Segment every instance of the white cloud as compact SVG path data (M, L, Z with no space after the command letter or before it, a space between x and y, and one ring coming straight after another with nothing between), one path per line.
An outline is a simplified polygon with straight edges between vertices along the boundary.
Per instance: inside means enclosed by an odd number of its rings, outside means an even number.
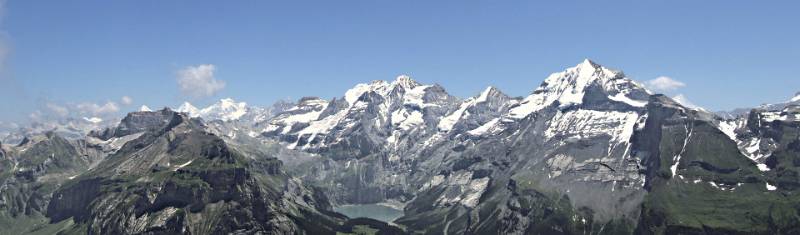
M103 120L112 119L119 115L120 107L118 103L114 101L107 101L104 103L86 102L78 103L62 103L49 101L45 101L33 112L28 115L30 121L46 123L59 122L75 118L79 119L82 118L88 122L97 123Z
M58 116L63 117L67 116L69 113L69 112L68 108L57 104L48 102L46 105L45 105L47 109Z
M692 102L683 94L679 94L675 96L672 99L684 106L689 108L696 109L702 109L701 107L697 105Z
M95 103L91 103L87 102L76 105L76 108L82 113L96 115L101 115L106 114L115 113L119 111L119 106L115 102L109 101L102 105Z
M87 117L83 117L84 120L92 123L99 123L103 121L101 118L95 117L90 117L92 118Z
M35 110L35 111L29 114L29 119L36 121L40 120L42 118L42 114L41 111L37 110Z
M645 84L648 88L658 91L663 92L675 90L682 87L686 86L686 84L682 82L678 81L666 76L661 76L652 80L646 81Z
M211 64L202 64L204 65L193 66L189 66L177 72L177 79L179 87L182 93L190 96L200 98L212 96L227 86L226 85L225 81L219 80L214 77L215 66Z
M121 99L121 103L124 105L129 105L133 103L133 99L131 97L127 96L123 96Z

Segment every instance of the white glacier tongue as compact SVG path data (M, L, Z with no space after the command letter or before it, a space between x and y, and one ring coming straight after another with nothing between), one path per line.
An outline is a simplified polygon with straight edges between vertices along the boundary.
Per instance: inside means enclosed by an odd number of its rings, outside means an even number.
M637 107L643 107L647 102L648 91L639 84L625 77L622 72L606 68L586 59L575 67L569 68L562 72L552 74L545 79L544 83L531 94L523 100L521 105L511 110L508 117L519 119L523 118L556 102L562 107L566 107L571 105L582 104L587 91L594 85L602 89L608 99Z

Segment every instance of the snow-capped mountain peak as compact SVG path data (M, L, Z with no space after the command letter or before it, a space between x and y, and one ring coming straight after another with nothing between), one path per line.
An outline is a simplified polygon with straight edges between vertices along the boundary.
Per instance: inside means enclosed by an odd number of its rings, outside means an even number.
M406 75L399 75L393 83L394 84L399 85L403 87L408 89L412 89L417 86L421 85L421 84L411 78L410 76Z
M181 112L189 114L190 117L197 117L201 114L200 113L199 109L194 106L190 103L189 102L185 102L175 110L178 112Z
M141 112L150 112L153 110L150 108L146 105L142 105L139 110Z
M587 58L573 68L587 72L595 71L596 70L602 68L602 66Z
M501 92L494 87L490 86L489 86L482 92L476 100L476 102L483 102L487 101L489 97L494 95L501 94L503 94Z
M318 100L318 105L307 104L302 100L294 107L280 114L270 122L263 131L266 136L277 134L293 135L293 143L289 143L289 147L306 149L324 147L337 144L342 140L344 135L352 131L367 132L387 139L388 143L396 141L395 132L404 133L428 127L434 127L438 121L437 117L441 116L452 110L458 99L446 93L440 86L420 84L406 75L400 75L393 82L379 80L360 84L346 91L343 99L335 99L330 102Z
M199 117L210 120L219 120L226 121L237 120L244 115L247 114L248 108L247 104L244 102L237 102L230 98L225 98L203 109L199 109L188 102L185 102L175 110L177 111L187 113L191 117Z
M200 110L200 116L206 119L216 119L224 121L238 120L239 118L247 113L247 106L246 102L237 102L230 98L225 98L212 105Z
M534 92L523 100L521 105L511 110L509 117L518 119L549 106L557 102L560 107L564 107L583 104L585 95L589 89L594 89L595 92L602 92L608 99L619 102L625 103L631 106L640 107L646 105L649 93L643 86L632 80L625 77L624 73L604 67L590 60L586 59L581 63L573 67L561 72L551 74Z

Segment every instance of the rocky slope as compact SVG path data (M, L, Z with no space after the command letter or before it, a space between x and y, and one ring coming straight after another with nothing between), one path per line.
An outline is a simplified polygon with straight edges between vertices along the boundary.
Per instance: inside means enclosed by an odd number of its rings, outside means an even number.
M0 162L0 211L0 225L5 228L10 228L9 233L20 233L26 229L45 225L49 222L44 216L48 203L52 196L52 192L66 182L99 163L107 154L104 144L90 143L84 140L69 140L53 132L49 132L42 135L36 135L26 138L19 144L15 146L3 146Z
M96 133L91 137L102 143L126 142L106 148L110 152L96 164L87 161L74 164L63 163L52 157L46 159L41 163L19 162L23 166L35 164L47 165L49 160L61 168L35 168L33 174L27 170L13 169L15 179L32 174L40 182L46 182L39 169L52 169L49 174L57 174L47 190L41 189L33 190L34 195L12 195L11 201L35 202L27 205L4 208L10 222L33 218L49 222L14 228L17 232L57 231L80 234L217 234L222 233L323 234L345 231L354 226L369 226L393 230L388 224L370 220L348 221L344 216L329 211L330 205L324 195L285 173L281 161L271 156L244 154L228 145L223 139L211 133L201 119L193 119L184 114L165 109L160 111L130 113L117 127ZM72 150L72 146L55 136L49 141L61 145L57 149L45 139L23 151L31 156L22 155L19 159L34 160L46 155L37 150L39 145L43 152L62 149ZM3 193L23 193L28 191L8 187L3 189ZM84 156L73 151L65 153L57 152L54 155ZM29 211L37 215L20 215ZM23 187L37 187L23 183Z

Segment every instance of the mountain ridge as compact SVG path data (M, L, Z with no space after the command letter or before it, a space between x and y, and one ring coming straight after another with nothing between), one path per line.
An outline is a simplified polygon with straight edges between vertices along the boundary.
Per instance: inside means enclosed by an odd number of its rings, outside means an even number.
M30 226L69 232L139 234L168 233L286 233L329 234L354 231L356 227L394 233L449 234L484 234L501 232L511 234L654 234L689 233L791 234L800 231L798 199L800 167L793 164L800 159L800 106L785 104L779 109L751 109L746 116L727 118L699 109L687 107L667 96L653 93L621 72L588 60L550 75L526 97L510 97L491 85L467 99L451 96L442 86L422 84L403 74L392 80L358 84L332 100L308 97L262 109L226 98L200 110L187 102L176 109L131 112L115 126L93 131L75 139L62 138L55 132L31 136L17 145L4 144L0 152L0 223L20 223L20 233ZM331 211L337 205L387 203L403 207L403 215L390 224L366 219L353 219Z

